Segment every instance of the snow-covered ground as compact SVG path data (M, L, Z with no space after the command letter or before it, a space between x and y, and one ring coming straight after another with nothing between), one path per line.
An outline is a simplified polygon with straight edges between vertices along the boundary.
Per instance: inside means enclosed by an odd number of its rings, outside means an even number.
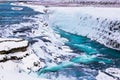
M38 78L37 75L31 75L33 74L29 75L26 73L20 71L21 69L21 68L19 65L21 64L17 63L13 62L15 61L8 61L4 63L0 63L0 79L3 80L46 80L48 79ZM21 65L23 65L22 63ZM30 60L30 59L29 58L29 60Z
M99 71L99 73L96 78L98 80L106 80L104 79L109 80L119 80L120 78L120 69L118 68L108 68L108 70L107 68L105 72L103 72Z

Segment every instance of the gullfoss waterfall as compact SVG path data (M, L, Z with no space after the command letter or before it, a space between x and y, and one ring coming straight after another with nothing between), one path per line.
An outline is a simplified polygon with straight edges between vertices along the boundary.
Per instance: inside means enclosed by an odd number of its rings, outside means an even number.
M40 78L44 78L50 80L71 80L102 80L99 75L102 74L103 77L107 75L106 79L111 80L111 79L115 80L120 78L119 75L115 74L116 75L110 73L114 72L114 70L119 71L120 65L120 60L119 41L119 27L116 26L113 30L109 26L110 23L112 27L114 23L114 25L118 25L118 22L113 22L109 21L112 19L107 20L100 16L95 17L91 16L88 15L89 11L85 14L79 11L89 10L88 9L83 7L81 8L74 8L73 6L73 11L69 10L69 8L65 10L61 8L53 8L49 7L48 10L53 11L49 16L49 21L48 18L48 14L46 15L43 10L41 11L45 7L41 7L40 6L40 11L35 9L34 5L23 4L18 6L10 3L6 3L4 4L0 4L0 34L1 38L21 38L26 40L29 42L30 48L40 61L40 67L35 62L34 65L27 68L23 68L28 65L29 67L29 62L25 61L28 64L23 67L22 66L20 71L21 73L25 72L29 75L34 77L38 77L34 79L36 80L44 80ZM107 26L105 30L111 30L110 33L103 31L102 32L104 26ZM4 74L0 76L0 79L4 80L1 76L4 76ZM29 80L34 80L33 78L31 79L26 79ZM111 36L115 37L113 40ZM35 76L32 75L33 72ZM96 11L98 10L95 7ZM33 60L33 57L30 58ZM109 38L108 42L107 38ZM113 41L110 40L111 38ZM102 28L99 27L102 26ZM110 41L112 42L108 43Z

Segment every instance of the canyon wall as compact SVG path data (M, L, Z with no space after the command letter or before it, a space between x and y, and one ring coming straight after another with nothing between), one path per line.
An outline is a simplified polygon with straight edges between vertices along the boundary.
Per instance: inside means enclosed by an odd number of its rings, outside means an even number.
M51 10L55 11L54 12L51 16L50 18L51 24L52 26L57 27L68 32L79 35L85 36L102 44L108 47L113 49L120 50L120 18L119 14L120 12L120 8L102 8L86 7L79 7L77 8L52 8Z

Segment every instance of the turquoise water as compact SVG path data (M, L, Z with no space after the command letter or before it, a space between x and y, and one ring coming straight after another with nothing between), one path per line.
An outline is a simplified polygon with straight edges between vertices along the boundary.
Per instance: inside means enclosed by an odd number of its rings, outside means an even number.
M95 41L93 41L88 38L81 36L69 33L64 31L57 28L57 30L56 28L57 33L61 35L61 37L62 37L66 38L70 41L66 42L66 45L70 46L74 51L75 49L76 54L78 52L83 52L88 55L101 55L99 57L101 58L110 59L114 62L110 64L112 64L115 66L118 67L120 67L120 62L119 64L120 58L120 51L115 50L108 48L103 45L100 44ZM118 64L116 65L113 64Z
M42 14L42 13L34 11L34 10L28 7L22 6L9 5L12 3L1 3L0 6L0 27L7 25L21 23L21 22L25 22L32 21L28 18L24 18L24 17L28 17L38 14ZM23 9L19 11L20 10L12 10L12 7L18 7L23 8Z
M95 76L98 74L98 70L104 71L107 68L111 67L116 68L120 68L120 51L115 50L108 48L103 45L100 44L95 41L93 41L88 38L78 35L69 33L64 31L60 29L55 27L54 29L56 33L60 34L61 36L62 37L63 37L69 40L67 41L69 42L65 42L65 44L71 48L75 54L79 54L79 56L71 58L70 61L64 62L61 63L55 66L49 66L44 68L38 72L39 75L47 73L51 74L49 73L53 72L57 72L59 73L58 75L62 74L75 77L78 79L76 80L85 80L83 79L91 80L95 80ZM86 71L87 70L89 71Z

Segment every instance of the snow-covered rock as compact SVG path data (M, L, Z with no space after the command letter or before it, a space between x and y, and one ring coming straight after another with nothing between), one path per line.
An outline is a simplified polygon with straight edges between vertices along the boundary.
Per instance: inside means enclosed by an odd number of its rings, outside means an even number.
M4 39L6 38L0 38L0 54L7 54L21 51L25 51L29 44L28 45L28 41L22 39L8 38Z
M23 68L26 68L26 72L27 70L38 71L36 70L40 69L41 65L40 67L40 62L39 57L37 57L31 49L32 48L28 47L28 41L22 39L14 38L1 38L0 41L0 63L1 61L0 65L3 61L5 64L5 62L10 60L15 61L19 61L17 62L21 64L25 67Z
M36 78L32 77L33 76L28 75L28 73L37 71L41 68L42 68L43 65L42 65L40 60L38 56L35 54L34 53L28 45L28 41L26 40L15 38L0 38L0 72L1 70L0 75L0 80L9 80L7 79L13 80L17 80L15 79L20 80L41 80L39 77L38 79L36 75ZM44 80L43 78L42 80Z
M28 41L22 39L14 38L0 38L0 62L4 62L10 60L17 60L22 59L22 58L27 56L28 54L29 56L29 52L27 51L28 45Z

